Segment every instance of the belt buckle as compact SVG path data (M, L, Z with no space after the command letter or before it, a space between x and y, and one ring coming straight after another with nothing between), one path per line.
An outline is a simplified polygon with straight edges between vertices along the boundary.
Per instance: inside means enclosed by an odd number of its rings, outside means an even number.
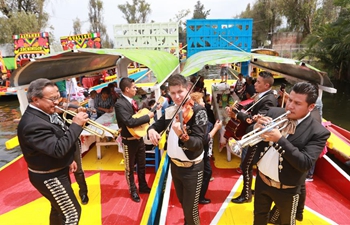
M271 186L275 188L280 189L281 187L280 188L280 183L275 181L271 179L270 182Z
M174 164L178 166L179 167L184 167L184 163L179 161L175 159L171 160L175 163Z

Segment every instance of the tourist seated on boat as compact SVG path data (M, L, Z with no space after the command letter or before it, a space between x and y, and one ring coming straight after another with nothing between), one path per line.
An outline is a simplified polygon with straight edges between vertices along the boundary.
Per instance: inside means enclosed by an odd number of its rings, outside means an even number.
M118 83L117 82L113 82L115 92L119 94L119 96L120 96L122 92L121 93L121 89L118 87Z
M246 84L246 80L243 76L243 74L239 73L238 76L238 78L235 85L234 91L241 101L242 100L243 100L246 87L245 82Z
M166 86L165 85L161 85L160 87L161 93L161 95L167 99L170 106L171 104L172 106L173 101L169 94L168 95L168 90Z
M243 97L242 101L243 100L246 100L252 98L252 96L254 96L256 92L254 85L253 78L251 77L247 77L246 82L246 86L245 91Z
M94 102L97 95L97 92L94 90L92 90L89 95L88 100L88 105L89 111L88 109L89 118L93 119L94 120L96 119L97 115Z
M105 113L112 113L114 109L114 102L110 92L110 90L108 87L104 87L99 94L98 93L94 101L94 105L97 113L97 118L98 118Z
M150 99L148 98L146 94L142 94L144 95L141 95L140 101L138 105L139 109L147 108L149 107L149 103Z
M118 99L120 98L120 95L116 92L114 87L115 87L113 83L109 83L108 86L108 87L110 90L111 95L114 102L114 104L117 100Z

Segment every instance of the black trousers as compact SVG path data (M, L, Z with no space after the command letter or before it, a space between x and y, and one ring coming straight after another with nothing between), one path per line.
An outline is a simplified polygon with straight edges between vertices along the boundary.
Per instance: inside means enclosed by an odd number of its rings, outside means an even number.
M247 199L251 198L252 194L251 192L252 180L253 176L252 174L253 170L253 166L255 162L254 159L256 148L254 147L248 147L246 154L241 164L242 168L243 178L243 188L241 194L245 199Z
M79 141L77 141L76 144L76 150L74 154L74 160L77 164L77 168L76 172L74 172L75 179L79 186L79 193L80 197L83 195L88 193L88 191L84 173L82 166L81 149Z
M278 189L274 187L269 186L264 183L259 175L257 175L255 187L254 210L254 225L266 225L268 221L268 218L272 203L273 201L280 213L280 220L282 225L288 224L295 225L295 221L296 211L298 203L299 197L298 191L298 187L286 189Z
M145 147L143 139L138 140L126 140L124 139L122 140L124 151L125 175L129 188L130 193L138 191L137 190L137 188L135 184L133 171L134 173L134 167L136 163L137 165L137 172L139 185L139 189L143 189L148 187L145 177L145 167L146 163L145 154Z
M303 214L304 209L305 205L306 195L306 188L305 181L300 187L299 199L297 208L296 215L301 214ZM276 206L274 206L270 212L270 221L274 223L275 224L280 223L280 213Z
M69 175L69 169L68 167L64 169L53 173L43 174L35 173L28 171L29 179L32 184L43 196L49 200L51 204L50 221L50 225L77 225L80 219L81 213L81 207L79 204L71 186L71 181Z
M200 198L198 199L204 199L209 185L210 179L212 175L212 170L210 162L210 157L208 155L208 149L204 151L204 157L203 159L204 163L203 180L200 194Z
M176 166L172 161L171 164L171 171L175 188L176 193L179 200L182 206L185 218L185 223L191 225L195 225L200 224L199 213L198 209L199 195L200 194L203 177L204 162L203 161L199 163L192 166L188 168L180 167Z

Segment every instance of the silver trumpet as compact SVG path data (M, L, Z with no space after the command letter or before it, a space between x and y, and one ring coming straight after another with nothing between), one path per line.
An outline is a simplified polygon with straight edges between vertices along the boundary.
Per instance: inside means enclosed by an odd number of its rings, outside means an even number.
M231 137L228 141L229 149L231 153L239 157L241 157L242 149L243 148L247 146L252 146L262 141L264 139L260 136L268 131L270 131L275 128L278 128L280 131L284 129L287 125L287 115L291 113L288 110L287 112L281 115L273 120L262 129L261 128L257 128L250 132L244 135L241 140L237 141ZM284 124L285 125L281 126L280 125L284 123Z

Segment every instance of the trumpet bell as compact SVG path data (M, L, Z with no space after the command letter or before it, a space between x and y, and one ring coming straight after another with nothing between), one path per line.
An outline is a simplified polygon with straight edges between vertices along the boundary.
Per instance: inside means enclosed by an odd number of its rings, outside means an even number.
M228 140L229 151L233 154L239 157L240 159L241 157L242 151L242 147L243 147L240 142L231 137Z

